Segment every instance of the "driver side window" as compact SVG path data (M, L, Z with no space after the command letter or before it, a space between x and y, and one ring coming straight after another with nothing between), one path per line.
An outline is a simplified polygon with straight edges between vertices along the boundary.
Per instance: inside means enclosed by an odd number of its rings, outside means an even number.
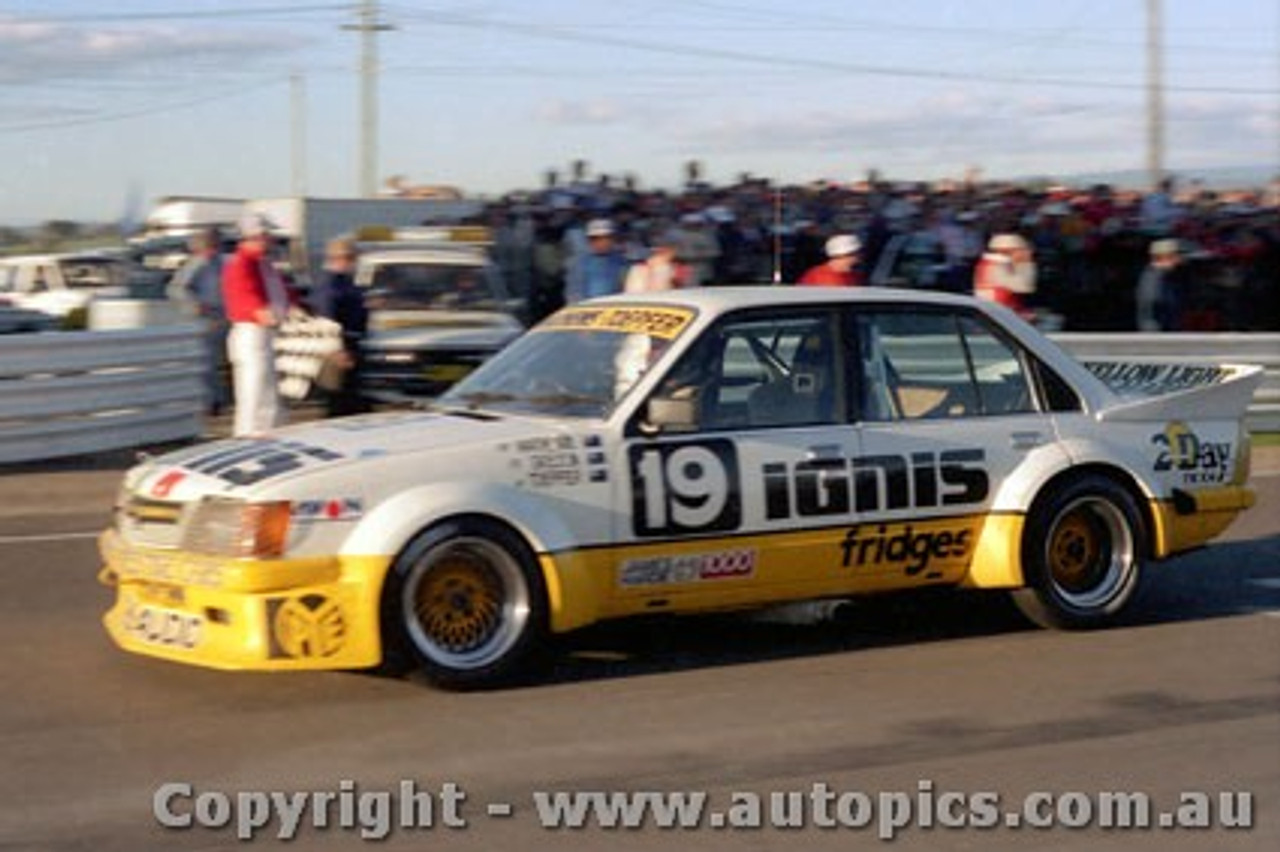
M834 311L812 311L782 316L758 316L728 320L710 330L675 366L659 388L656 396L693 401L697 412L697 430L710 431L818 425L841 422L843 409L843 377L840 371L838 317Z

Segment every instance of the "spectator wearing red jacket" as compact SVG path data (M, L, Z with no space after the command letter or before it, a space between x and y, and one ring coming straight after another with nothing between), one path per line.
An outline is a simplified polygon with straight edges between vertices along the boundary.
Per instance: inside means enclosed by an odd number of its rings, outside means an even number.
M856 267L862 245L856 236L846 234L834 235L826 241L825 248L828 260L811 268L803 274L798 283L807 286L859 286L863 283Z
M998 303L1029 319L1033 313L1026 299L1036 291L1037 270L1032 249L1027 240L1016 234L1004 233L993 236L988 243L988 248L976 266L974 277L974 296Z
M289 300L285 284L269 260L271 222L263 216L251 213L240 221L240 244L224 265L222 283L225 310L231 326L228 336L228 356L232 367L235 408L233 432L236 437L261 435L282 424L284 413L276 390L277 380L274 364L274 331L287 314Z

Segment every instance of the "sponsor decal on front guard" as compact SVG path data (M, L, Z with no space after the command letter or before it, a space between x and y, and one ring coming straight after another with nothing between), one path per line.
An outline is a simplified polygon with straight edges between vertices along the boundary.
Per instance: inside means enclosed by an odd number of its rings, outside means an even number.
M731 550L673 556L660 556L627 560L619 568L619 586L628 587L691 583L705 581L748 578L754 575L758 553L753 549L735 549Z
M297 501L292 508L292 517L300 522L313 521L347 521L356 520L363 516L363 501L358 498L333 498Z
M571 450L576 447L573 435L549 435L517 440L514 445L515 452L522 454L546 453L550 452Z
M1229 478L1233 455L1233 446L1230 441L1212 442L1203 439L1184 423L1175 421L1169 424L1164 431L1151 436L1150 441L1156 450L1153 468L1157 473L1173 473L1185 485L1215 484L1225 482Z

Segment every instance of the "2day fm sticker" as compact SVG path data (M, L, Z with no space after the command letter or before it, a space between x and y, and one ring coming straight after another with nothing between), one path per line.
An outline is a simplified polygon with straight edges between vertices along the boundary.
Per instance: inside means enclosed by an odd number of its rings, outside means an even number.
M1157 451L1153 467L1156 472L1180 474L1183 483L1189 485L1222 483L1228 479L1233 459L1232 442L1214 442L1203 439L1183 422L1171 422L1162 433L1151 436L1151 442Z

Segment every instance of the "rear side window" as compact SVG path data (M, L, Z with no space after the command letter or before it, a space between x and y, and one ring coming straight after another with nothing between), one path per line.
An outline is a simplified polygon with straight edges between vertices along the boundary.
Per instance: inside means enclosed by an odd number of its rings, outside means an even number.
M1047 409L1053 412L1077 412L1083 410L1083 405L1079 396L1074 389L1051 368L1037 360L1033 365L1033 370L1040 386Z
M1005 415L1036 411L1024 360L1018 350L977 319L941 312L884 311L859 314L855 321L859 344L860 406L863 419L873 421L962 418Z

